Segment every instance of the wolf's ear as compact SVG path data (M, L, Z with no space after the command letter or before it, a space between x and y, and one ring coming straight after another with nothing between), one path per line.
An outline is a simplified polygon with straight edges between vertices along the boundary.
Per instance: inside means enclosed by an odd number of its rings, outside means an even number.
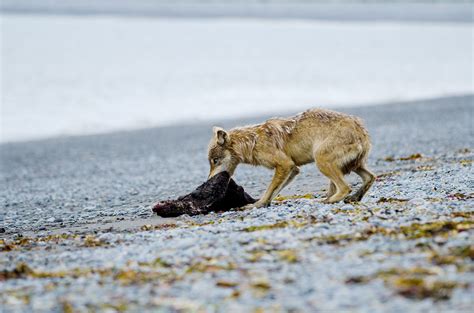
M224 145L228 140L228 134L223 128L215 126L213 129L214 136L216 137L216 140L219 145Z

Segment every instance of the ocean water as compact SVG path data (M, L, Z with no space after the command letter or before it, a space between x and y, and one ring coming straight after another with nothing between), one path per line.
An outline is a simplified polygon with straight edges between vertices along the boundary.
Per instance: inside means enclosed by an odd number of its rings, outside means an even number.
M246 17L280 19L286 19L290 18L299 19L336 20L355 21L431 21L472 22L472 0L430 0L426 1L412 0L344 0L228 0L224 1L212 0L41 0L1 0L0 9L6 12L70 14L77 15L91 15L100 14L126 16L173 17Z
M303 110L312 107L339 107L460 94L473 93L473 23L372 22L300 20L289 19L189 18L132 18L96 15L88 16L17 14L2 14L1 19L1 143L58 136L88 134L192 122Z

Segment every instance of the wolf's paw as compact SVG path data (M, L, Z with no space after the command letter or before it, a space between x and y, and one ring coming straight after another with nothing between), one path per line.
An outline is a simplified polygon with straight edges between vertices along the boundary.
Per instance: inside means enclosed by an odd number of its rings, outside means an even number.
M344 199L344 203L351 203L360 202L361 198L361 197L356 194L355 195L349 196Z
M335 202L331 202L329 198L326 198L320 201L320 202L324 204L331 204Z
M329 197L331 198L326 198L321 201L321 203L326 204L334 204L339 202L343 199L333 198L335 197Z
M258 201L257 202L250 204L248 204L242 207L242 209L247 210L245 209L259 208L264 207L268 207L270 204L271 203Z
M252 209L254 206L254 204L248 204L246 205L245 205L241 207L240 206L240 210L245 210Z

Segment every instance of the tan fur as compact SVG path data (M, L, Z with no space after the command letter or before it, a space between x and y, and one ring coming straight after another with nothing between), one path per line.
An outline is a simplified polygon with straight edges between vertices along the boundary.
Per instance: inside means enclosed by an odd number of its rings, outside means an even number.
M263 166L275 170L273 180L265 193L259 201L251 206L262 206L270 204L271 200L287 185L291 182L299 172L298 166L314 162L323 174L331 181L325 202L332 203L343 200L350 201L360 201L375 180L375 176L367 169L366 162L371 146L368 132L358 118L338 112L322 109L312 109L288 119L278 118L271 119L261 124L235 128L227 132L219 127L214 127L214 135L209 145L208 154L210 165L210 177L222 171L228 171L233 174L238 164L243 163ZM351 190L343 176L353 171L363 179L363 185L352 197L347 197Z

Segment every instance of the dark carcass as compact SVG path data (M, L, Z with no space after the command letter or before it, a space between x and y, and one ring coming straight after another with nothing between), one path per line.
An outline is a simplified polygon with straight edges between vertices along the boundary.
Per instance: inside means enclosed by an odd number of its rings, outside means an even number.
M247 204L254 203L256 200L246 193L242 187L236 184L230 176L228 172L220 172L198 187L192 192L175 200L169 200L160 202L153 207L154 212L163 217L174 217L185 214L192 215L205 214L214 211L227 211L231 209L243 206Z

